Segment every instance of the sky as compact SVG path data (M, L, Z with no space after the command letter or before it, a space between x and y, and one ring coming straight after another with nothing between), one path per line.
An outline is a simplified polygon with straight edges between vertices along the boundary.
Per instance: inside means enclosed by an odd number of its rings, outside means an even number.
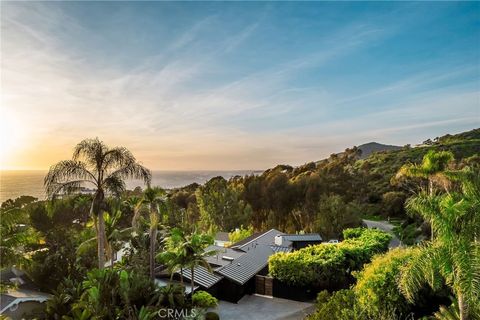
M456 133L480 127L480 3L470 2L114 2L11 2L1 1L1 103L0 128L2 169L46 169L57 161L71 158L73 147L84 138L98 137L110 146L124 146L130 149L139 161L153 170L208 170L265 169L278 164L298 165L320 159L351 146L373 141L398 145L413 144L448 133Z

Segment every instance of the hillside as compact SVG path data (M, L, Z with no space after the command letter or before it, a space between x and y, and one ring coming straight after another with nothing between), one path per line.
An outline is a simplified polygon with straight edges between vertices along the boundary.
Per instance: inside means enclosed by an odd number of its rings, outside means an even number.
M379 143L375 142L371 142L369 143L363 144L357 147L362 151L362 153L359 159L364 159L366 158L373 153L378 152L389 151L394 150L398 150L402 148L401 146L389 145Z
M469 131L453 135L448 134L430 141L430 145L424 145L417 147L412 147L406 146L399 149L373 153L364 159L357 162L356 166L368 167L370 173L377 179L368 185L377 191L384 190L390 187L390 180L402 165L408 162L415 163L419 163L427 152L431 150L441 151L442 150L451 151L459 162L479 161L474 159L469 159L470 157L480 154L480 129L474 129Z

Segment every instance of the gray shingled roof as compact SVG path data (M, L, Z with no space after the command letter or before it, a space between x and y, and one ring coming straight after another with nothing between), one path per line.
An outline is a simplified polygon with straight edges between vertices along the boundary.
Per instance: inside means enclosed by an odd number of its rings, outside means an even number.
M290 234L282 235L282 238L288 241L293 241L291 242L300 241L322 241L322 240L321 236L317 233L313 233L309 234Z
M207 263L219 266L223 266L231 263L230 257L231 258L236 259L242 255L246 253L245 252L240 250L236 250L229 248L212 245L208 247L204 250L209 251L216 250L217 252L215 255L206 257ZM223 257L227 257L227 259L223 259Z
M274 254L274 251L271 246L262 244L258 244L248 250L245 254L241 256L230 264L216 270L217 273L238 283L242 285L254 276L262 269L268 264L268 259L270 255Z
M290 247L282 246L272 245L271 247L272 249L275 253L280 252L285 252L287 253L291 251L291 248Z
M201 266L197 266L194 270L194 282L199 285L205 288L209 288L221 280L223 277L218 275L214 273L209 272L206 268ZM191 274L192 274L190 269L184 269L182 273L185 278L189 280L191 280Z
M270 230L251 238L248 242L239 242L233 245L232 248L239 249L245 251L247 251L254 247L254 246L258 244L269 245L274 245L275 243L275 236L280 235L284 234L283 233L275 229L270 229Z

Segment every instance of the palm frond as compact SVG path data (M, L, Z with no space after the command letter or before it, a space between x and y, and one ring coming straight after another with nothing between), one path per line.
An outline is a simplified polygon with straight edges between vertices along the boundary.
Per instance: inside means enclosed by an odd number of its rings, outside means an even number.
M442 283L442 279L440 275L439 266L442 262L444 258L438 248L430 245L424 245L414 254L409 262L401 270L401 275L399 278L399 286L400 290L410 303L414 301L418 292L425 284L429 284L434 289L439 288Z
M110 168L116 168L126 166L136 162L136 160L132 153L128 149L124 147L117 147L110 149L104 154L103 165L103 170L107 170Z
M101 141L97 137L92 139L86 139L77 144L74 149L73 156L73 160L78 160L82 158L90 165L98 171L102 168L98 166L103 160L103 156L106 151L108 151L108 147Z
M50 196L54 195L54 193L59 191L58 186L59 186L73 180L79 181L80 180L84 181L88 181L96 186L97 182L95 177L92 172L90 172L84 163L79 161L71 160L65 160L59 162L51 167L48 172L44 179L44 186L45 186L47 195Z
M55 183L49 184L46 190L47 195L52 199L56 196L62 192L66 194L71 194L76 192L80 190L83 184L92 184L94 185L92 181L88 180L75 180L73 181L63 182L59 183Z
M110 178L112 176L118 177L124 179L138 179L142 180L145 184L149 186L151 182L151 171L142 165L138 163L134 162L130 162L122 165L121 167L109 174Z
M103 187L114 195L119 196L126 190L126 185L123 179L118 176L108 176L103 182Z
M452 253L452 257L454 261L454 268L453 272L455 279L455 286L462 294L467 304L471 304L480 300L480 244L466 241L458 241L455 249Z

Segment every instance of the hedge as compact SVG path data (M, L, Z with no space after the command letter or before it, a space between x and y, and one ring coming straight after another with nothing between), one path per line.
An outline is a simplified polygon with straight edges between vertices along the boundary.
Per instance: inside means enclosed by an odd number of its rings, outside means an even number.
M327 288L340 287L347 285L351 275L351 271L360 270L364 264L370 261L375 254L381 253L387 251L391 236L385 232L374 229L355 228L344 230L344 241L338 244L323 244L312 246L290 253L284 253L282 252L272 255L269 260L269 271L271 276L281 281L291 285L321 287Z

